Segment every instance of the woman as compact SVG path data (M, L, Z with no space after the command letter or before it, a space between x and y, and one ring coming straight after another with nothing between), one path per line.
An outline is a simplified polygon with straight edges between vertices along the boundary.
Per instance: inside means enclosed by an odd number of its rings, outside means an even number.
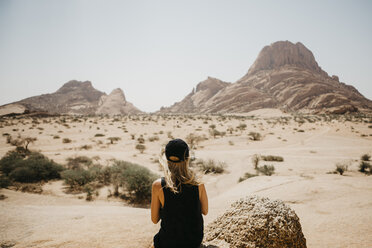
M188 168L189 164L189 149L187 144L181 139L175 139L166 144L165 153L167 160L168 169L164 168L165 176L155 181L152 186L151 213L152 222L155 224L161 219L161 227L158 233L154 237L154 248L196 248L200 246L203 238L203 219L202 214L206 215L208 212L208 200L206 191L204 185L197 181L193 172Z

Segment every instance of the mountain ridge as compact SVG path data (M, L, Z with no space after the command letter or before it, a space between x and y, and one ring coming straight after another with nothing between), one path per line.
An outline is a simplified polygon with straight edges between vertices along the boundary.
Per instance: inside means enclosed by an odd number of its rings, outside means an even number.
M323 71L316 61L313 53L300 42L294 43L287 41L279 41L264 47L260 52L255 61L244 76L235 82L227 85L211 96L205 95L203 101L195 108L189 94L182 100L168 107L164 107L158 112L165 113L172 113L176 112L187 113L242 113L264 108L276 108L288 111L296 111L308 113L332 113L343 114L348 112L367 111L372 112L372 101L366 98L355 88L339 81L338 77L334 75L330 77L327 72Z
M119 88L116 89L109 95L94 88L90 81L86 81L70 80L62 85L59 89L53 93L44 94L30 97L8 104L0 106L0 111L1 115L20 114L34 112L45 112L49 114L66 114L89 115L96 115L135 114L143 112L138 110L134 105L126 101L123 91Z

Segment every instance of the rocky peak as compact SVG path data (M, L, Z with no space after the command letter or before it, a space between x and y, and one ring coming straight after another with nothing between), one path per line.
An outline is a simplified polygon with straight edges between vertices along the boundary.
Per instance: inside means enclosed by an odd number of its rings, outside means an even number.
M119 99L124 102L126 102L125 94L124 93L122 89L121 88L117 88L113 90L109 95L110 98L114 98Z
M199 83L196 87L196 92L202 91L205 90L209 90L214 93L230 84L217 79L212 77L208 77L207 79Z
M89 81L84 81L71 80L66 83L59 89L58 89L56 93L63 93L61 94L67 93L72 91L89 90L95 90L93 87L91 82Z
M104 96L100 101L99 106L96 112L96 114L102 115L112 115L133 114L137 114L142 112L139 110L132 104L126 101L126 99L124 93L121 88L115 88L108 96Z
M302 44L303 43L298 42L295 44L289 41L279 41L267 46L265 46L260 52L257 58L254 63L250 68L247 75L251 75L258 71L264 70L277 69L287 65L309 70L323 75L328 76L326 72L321 69L315 59L313 53Z

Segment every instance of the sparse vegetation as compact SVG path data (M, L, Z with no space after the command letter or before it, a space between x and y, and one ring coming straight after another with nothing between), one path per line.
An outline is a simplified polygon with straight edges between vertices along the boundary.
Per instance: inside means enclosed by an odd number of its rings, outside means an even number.
M359 171L368 175L372 174L372 165L370 164L370 160L371 156L368 154L363 154L361 157L361 161L359 165Z
M143 153L146 148L146 146L142 144L137 144L135 147L136 149L140 151L140 153Z
M62 143L70 143L73 141L71 139L67 138L63 138Z
M275 170L275 167L272 165L262 165L264 166L260 166L257 168L257 172L260 173L261 173L267 176L272 176L270 175L274 174Z
M216 162L215 160L211 159L206 160L198 159L192 164L196 164L195 165L198 169L206 174L210 173L219 174L224 172L226 167L226 163L222 162Z
M343 175L345 171L346 172L348 170L349 164L345 162L341 163L340 161L340 163L336 163L336 167L335 172L341 174L339 175Z
M246 172L242 178L241 176L238 180L238 182L241 182L249 178L254 177L259 175L255 174L254 174Z
M106 138L110 141L110 144L113 144L118 141L122 139L119 137L108 137L110 138Z
M137 140L139 144L144 144L145 142L145 138L144 140L143 135L140 135L140 136Z
M261 159L264 161L269 161L282 162L284 161L283 157L279 156L269 155L265 155L267 156L261 156Z
M151 142L158 141L159 140L159 136L155 135L150 137L147 139Z
M88 168L93 164L93 160L86 156L77 156L75 157L70 157L66 159L68 163L67 164L68 169L75 169Z
M361 160L364 161L370 161L371 156L368 154L364 154L361 156Z
M260 156L258 154L254 154L252 157L252 163L255 170L259 169L258 168L259 163L260 159Z
M261 134L257 132L249 132L248 136L249 136L251 140L256 141L260 141L262 138Z

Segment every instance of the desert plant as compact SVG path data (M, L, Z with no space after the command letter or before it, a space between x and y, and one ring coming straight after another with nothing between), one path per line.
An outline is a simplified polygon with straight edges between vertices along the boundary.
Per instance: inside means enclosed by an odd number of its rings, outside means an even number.
M344 163L336 163L336 167L335 172L340 173L338 174L343 175L344 172L348 170L348 164Z
M252 174L247 172L243 175L245 176L240 177L238 180L238 182L241 182L249 178L257 176L257 174Z
M237 126L237 130L238 128L241 132L246 129L247 125L245 123L241 123Z
M147 139L151 142L158 141L159 140L159 136L155 135L150 137Z
M91 182L95 179L93 174L92 171L91 171L84 169L76 169L74 170L66 170L61 173L61 177L66 182L64 183L70 186L70 189L81 190L82 187L87 184Z
M85 166L85 167L89 167L92 165L93 161L89 157L85 156L77 156L75 157L70 157L66 159L68 163L67 162L67 167L70 169L79 169Z
M275 168L273 165L263 165L265 166L261 166L257 168L257 172L261 173L265 175L270 176L273 174L274 174Z
M284 161L283 157L279 156L269 155L265 155L267 156L261 156L261 159L265 161L271 161L282 162Z
M142 166L134 164L130 164L121 174L122 183L130 193L131 197L134 202L149 202L151 197L151 186L153 181L158 177L148 169Z
M251 140L256 141L258 141L262 139L262 137L260 133L256 132L251 132L247 135L249 136Z
M206 174L210 173L219 174L224 172L226 167L226 164L223 162L216 162L215 160L211 159L205 160L199 159L195 161L195 165L199 168L198 169Z
M144 140L143 135L140 135L140 136L137 140L139 144L141 144L145 143L145 138Z
M116 142L122 139L119 137L109 137L108 140L110 140L110 144L114 144L114 142Z
M136 149L140 151L140 153L143 153L146 148L146 146L142 144L137 144L135 147Z
M255 170L259 169L258 168L259 163L260 159L260 156L258 154L254 154L252 157L252 163Z
M87 150L92 149L92 146L90 145L84 145L79 148L81 150Z
M4 175L0 175L0 189L2 188L6 188L11 185L11 180L10 182L9 178Z
M62 143L70 143L73 141L71 139L67 138L63 138Z
M167 137L170 139L174 139L174 138L171 132L169 130L167 133Z
M42 154L37 152L28 152L25 150L20 151L20 149L8 152L0 161L0 169L2 173L10 179L14 181L21 182L33 182L46 181L51 179L60 178L60 173L63 169L63 167L52 160L50 160Z
M24 147L25 150L28 150L28 147L30 143L34 143L37 139L38 138L30 137L21 137L20 135L15 139L10 135L8 135L6 139L7 139L7 143L8 143L14 146L19 147Z
M94 138L95 137L104 137L105 135L106 134L99 133L95 134Z
M361 160L364 161L370 161L371 156L368 154L364 154L361 156Z
M83 188L83 192L87 193L86 197L86 201L92 201L93 199L93 194L94 190L95 190L93 186L88 184L89 185L85 185Z
M359 171L366 174L371 174L372 172L372 168L371 164L367 161L361 161L361 163L359 165Z

